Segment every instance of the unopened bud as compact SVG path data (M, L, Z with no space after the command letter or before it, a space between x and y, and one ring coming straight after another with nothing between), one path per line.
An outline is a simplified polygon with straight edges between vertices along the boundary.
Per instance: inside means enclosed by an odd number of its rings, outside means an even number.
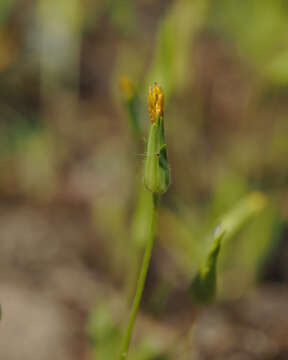
M148 139L147 146L145 167L144 180L145 185L152 193L159 194L166 192L169 186L170 180L170 171L167 156L167 152L165 140L163 111L164 103L164 97L162 89L155 83L154 87L149 89L148 110L150 115L151 123Z

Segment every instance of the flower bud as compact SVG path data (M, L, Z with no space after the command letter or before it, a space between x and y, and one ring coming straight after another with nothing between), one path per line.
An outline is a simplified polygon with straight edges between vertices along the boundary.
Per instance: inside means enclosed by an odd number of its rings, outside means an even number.
M164 106L164 97L162 89L156 84L151 88L149 89L148 106L148 110L150 115L151 123L148 139L146 153L146 157L144 179L145 186L152 192L156 194L160 194L167 191L170 181L170 171L167 157L167 153L165 139L163 110Z

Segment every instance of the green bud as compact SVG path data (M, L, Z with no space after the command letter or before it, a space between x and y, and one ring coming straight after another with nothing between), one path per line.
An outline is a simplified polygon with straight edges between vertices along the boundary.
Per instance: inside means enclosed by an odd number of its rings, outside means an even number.
M166 192L169 186L170 180L170 171L167 156L167 152L165 140L163 106L163 93L160 87L156 83L154 87L149 89L149 97L148 106L151 120L151 124L147 143L144 179L145 186L152 192L156 194L161 194Z

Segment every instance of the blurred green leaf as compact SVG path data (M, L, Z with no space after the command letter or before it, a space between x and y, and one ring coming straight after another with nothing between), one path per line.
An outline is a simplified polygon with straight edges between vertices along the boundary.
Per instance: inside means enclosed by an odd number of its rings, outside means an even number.
M240 1L234 0L220 0L211 3L210 12L210 22L213 28L230 38L243 55L251 59L257 65L258 69L277 52L282 48L287 46L286 34L288 25L288 17L287 4L282 0L266 0L262 1L256 0L244 0Z
M161 348L160 344L156 344L153 338L151 335L143 339L142 340L139 344L132 349L130 354L129 359L134 360L170 360L169 356L161 351L160 346Z
M286 50L276 55L268 64L265 68L264 71L265 71L265 75L273 82L282 85L288 84L288 50Z
M107 2L108 8L107 6L108 13L112 22L114 26L118 28L118 30L124 31L128 31L134 29L136 25L137 14L134 7L134 2L130 0L108 0Z
M187 0L180 0L174 2L172 6L161 20L159 25L154 57L150 73L148 74L146 87L155 81L165 90L165 101L168 102L172 91L182 87L192 75L191 69L191 49L198 30L204 22L208 2L205 0L197 0L193 1Z
M219 287L218 292L220 297L239 297L251 282L252 275L258 267L258 259L262 257L265 246L271 239L271 233L270 229L274 221L268 204L267 198L262 192L252 192L243 199L220 219L220 224L226 232L222 251L221 262L219 265ZM229 241L237 235L237 237L234 242ZM239 279L235 284L235 278Z
M221 246L225 242L224 252L225 258L229 258L232 254L231 252L234 248L226 244L247 222L251 218L259 213L266 205L267 200L264 194L259 192L253 192L247 196L223 216L219 220L219 225L216 229L214 236L204 263L197 274L191 286L190 290L191 294L197 302L203 304L211 302L214 298L217 290L216 284L217 278L217 274L216 269L218 257Z
M270 205L264 209L250 225L245 233L239 245L236 259L238 266L245 270L242 275L246 277L246 281L249 285L255 281L265 261L279 240L279 233L282 229L278 212L274 205Z
M10 14L11 10L12 12L13 7L16 2L16 0L1 0L0 3L0 24L4 22Z
M90 315L88 322L87 329L89 338L92 346L93 354L93 359L110 360L116 358L118 349L118 343L120 332L119 328L114 324L111 313L107 305L102 304L94 309Z
M234 207L221 218L220 222L221 226L226 233L225 238L226 241L234 236L251 217L259 213L266 205L267 201L266 197L263 193L259 192L253 192L246 197L238 202L238 204Z
M225 231L221 227L217 227L213 236L211 245L204 263L197 274L191 285L190 289L190 293L196 302L200 304L206 304L212 302L216 295L217 287L217 265L219 253L221 248L221 244L225 234Z
M242 176L240 176L231 171L222 173L220 177L215 179L213 186L213 190L211 198L206 209L210 222L215 222L215 218L218 219L222 219L224 214L230 212L232 208L244 198L247 193L248 189L247 180Z

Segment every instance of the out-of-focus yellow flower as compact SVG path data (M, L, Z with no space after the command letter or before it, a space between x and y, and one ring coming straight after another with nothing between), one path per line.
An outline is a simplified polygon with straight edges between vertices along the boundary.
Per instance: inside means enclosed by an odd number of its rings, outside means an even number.
M119 84L122 91L122 92L126 98L127 99L131 99L135 94L135 90L134 86L131 81L129 77L125 76L122 76L120 79Z

